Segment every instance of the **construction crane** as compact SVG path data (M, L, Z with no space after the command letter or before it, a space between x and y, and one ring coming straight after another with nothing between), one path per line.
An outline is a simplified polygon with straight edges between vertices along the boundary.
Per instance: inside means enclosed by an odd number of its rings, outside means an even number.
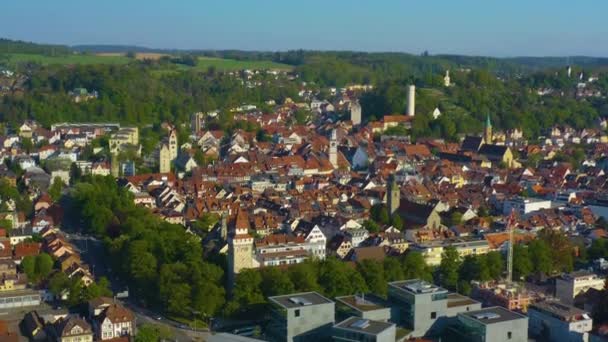
M516 211L512 210L508 218L507 223L507 228L509 236L508 252L507 259L507 284L512 284L513 262L513 249L514 239L515 217L515 212Z

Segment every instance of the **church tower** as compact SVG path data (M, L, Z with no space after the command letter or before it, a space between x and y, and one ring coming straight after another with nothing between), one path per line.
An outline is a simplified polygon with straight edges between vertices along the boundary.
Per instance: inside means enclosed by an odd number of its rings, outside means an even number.
M173 161L177 158L178 150L178 146L177 135L175 129L170 130L169 139L169 146L170 160Z
M350 109L350 113L351 119L353 126L357 126L361 124L361 118L362 110L361 106L358 101L355 101L351 103Z
M166 143L162 143L159 149L159 154L158 152L159 160L159 172L162 173L167 173L171 172L171 164L170 149L168 144Z
M399 187L396 182L395 175L391 174L388 179L387 194L387 200L388 204L389 214L392 215L397 211L400 206L400 199L401 195Z
M248 234L250 226L248 215L245 211L239 209L236 216L236 220L233 234L229 238L228 242L229 246L229 271L233 274L238 274L242 269L255 268L253 252L253 237Z
M484 131L484 140L485 144L492 144L493 142L493 137L492 126L490 118L490 116L488 113L486 120Z
M329 145L329 160L332 165L334 168L338 168L338 160L337 147L338 143L337 138L337 130L333 129L331 133L331 135Z
M450 75L449 74L449 70L446 70L446 72L444 78L444 86L446 87L450 87L451 83Z

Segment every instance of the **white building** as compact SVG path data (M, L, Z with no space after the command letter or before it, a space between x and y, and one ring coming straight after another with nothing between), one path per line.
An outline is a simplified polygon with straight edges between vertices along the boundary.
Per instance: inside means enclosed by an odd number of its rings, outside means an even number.
M597 275L593 273L585 271L576 271L556 278L555 283L555 295L565 304L573 305L575 297L578 295L586 292L592 288L599 290L603 289L605 284L605 280Z
M521 217L525 216L530 213L543 209L551 209L551 200L536 199L530 198L516 197L509 199L505 200L503 206L503 215L511 215L512 210Z

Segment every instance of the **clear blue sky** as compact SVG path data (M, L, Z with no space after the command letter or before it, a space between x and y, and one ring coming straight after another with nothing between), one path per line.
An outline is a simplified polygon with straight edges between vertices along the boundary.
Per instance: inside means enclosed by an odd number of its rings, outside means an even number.
M302 49L421 52L503 56L555 56L578 55L608 56L608 0L320 0L99 0L95 1L75 0L3 0L0 10L0 37L40 42L68 44L119 44L138 45L159 48L272 50Z

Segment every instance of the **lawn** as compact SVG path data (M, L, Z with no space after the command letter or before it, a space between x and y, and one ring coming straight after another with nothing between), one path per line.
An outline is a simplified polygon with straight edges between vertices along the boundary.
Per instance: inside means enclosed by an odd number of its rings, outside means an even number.
M25 62L34 62L45 65L54 64L70 65L73 64L125 64L131 61L130 59L124 56L116 56L88 55L78 54L55 56L50 56L35 54L6 54L3 56L8 56L8 64L13 65Z
M98 54L92 55L82 54L78 54L55 56L50 56L35 54L0 54L0 56L8 56L8 65L13 66L19 63L30 62L34 62L45 65L54 64L68 65L77 64L125 64L133 60L121 54ZM264 69L291 70L293 66L269 61L243 61L210 57L199 57L197 65L193 68L178 64L176 69L170 68L167 73L183 70L196 69L194 70L205 71L210 67L214 67L219 71L234 71L246 69Z

